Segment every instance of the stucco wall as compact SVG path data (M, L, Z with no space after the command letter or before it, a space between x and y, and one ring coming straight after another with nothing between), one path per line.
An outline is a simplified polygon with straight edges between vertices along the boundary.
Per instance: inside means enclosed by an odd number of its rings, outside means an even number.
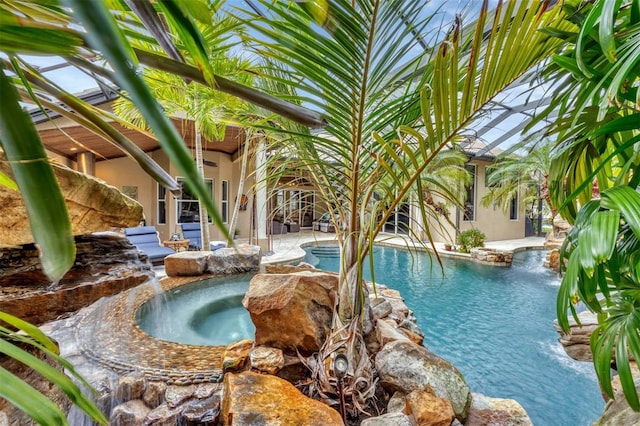
M473 160L469 163L476 166L475 189L475 215L474 220L470 221L463 220L463 211L458 211L454 208L450 208L450 213L449 218L454 225L458 225L461 232L473 228L478 229L484 233L487 241L492 241L524 238L525 234L525 214L524 209L519 207L517 219L511 220L508 213L492 205L485 207L482 206L482 198L488 193L488 189L485 184L486 180L486 167L492 164L488 161ZM440 242L454 241L456 235L455 227L447 223L443 220L441 226L432 221L431 228L435 241Z
M179 232L177 205L175 198L171 193L167 192L166 203L166 224L158 223L157 199L158 195L157 183L143 171L141 167L128 157L95 163L96 176L117 187L122 191L124 186L137 187L138 199L144 208L146 223L157 227L162 239L167 239L175 232ZM239 171L240 161L233 163L231 158L228 154L213 152L204 152L204 159L216 163L218 167L204 166L205 178L213 180L214 203L217 208L221 208L222 192L222 180L229 180L229 221L231 220L238 187ZM171 163L163 151L157 150L150 154L152 158L172 176L176 178L182 177L176 166ZM238 227L241 237L249 235L250 217L251 210L248 206L246 211L240 212ZM220 230L210 224L210 239L215 240L223 238ZM245 185L245 192L249 190L251 183Z

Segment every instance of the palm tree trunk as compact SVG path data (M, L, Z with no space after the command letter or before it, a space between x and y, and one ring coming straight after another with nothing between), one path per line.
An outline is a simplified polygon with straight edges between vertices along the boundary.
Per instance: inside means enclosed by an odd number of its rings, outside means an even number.
M208 221L208 214L201 201L198 200L199 211L201 231L201 237L202 245L201 250L209 250L210 246L210 239ZM196 165L199 174L203 183L205 183L204 175L203 156L201 136L200 130L196 123L195 135Z
M234 235L237 224L238 217L239 213L239 209L244 188L244 183L246 176L246 172L248 160L248 154L250 147L250 143L252 135L249 129L245 129L245 139L244 150L242 158L241 169L238 188L237 194L231 221L229 227L229 233L232 237Z

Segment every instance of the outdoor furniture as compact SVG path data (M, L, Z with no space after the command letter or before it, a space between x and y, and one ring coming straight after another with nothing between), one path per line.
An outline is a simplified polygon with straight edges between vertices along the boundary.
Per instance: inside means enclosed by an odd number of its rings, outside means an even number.
M291 222L293 223L286 223L285 225L286 227L288 232L299 232L300 230L300 225L297 223Z
M318 221L314 222L313 229L322 232L335 232L335 227L332 221L329 213L324 213Z
M188 250L189 244L190 239L182 239L178 240L167 240L163 241L163 245L172 249L178 252L184 251Z
M176 252L176 251L168 247L161 245L158 232L154 226L138 226L140 227L125 228L124 232L129 242L135 246L141 251L145 253L148 257L150 262L154 263L163 261L165 257Z
M287 228L283 223L279 221L273 220L272 223L271 230L271 234L273 235L286 234L287 232Z
M193 223L185 223L181 224L182 235L184 239L188 239L189 243L189 249L194 250L202 250L202 245L201 230L200 223L195 222ZM224 241L210 241L210 249L208 250L214 251L227 246Z

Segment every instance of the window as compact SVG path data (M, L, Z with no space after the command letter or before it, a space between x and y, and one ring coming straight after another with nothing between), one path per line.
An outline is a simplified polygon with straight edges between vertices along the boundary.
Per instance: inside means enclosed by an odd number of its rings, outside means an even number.
M223 223L228 223L229 203L229 183L226 179L221 182L221 211L222 219Z
M158 184L157 187L157 191L158 195L157 200L157 224L166 224L166 188Z
M516 194L511 200L509 211L510 220L517 220L518 218L518 198Z
M466 186L466 196L465 207L463 217L464 221L475 221L475 192L476 170L476 166L468 164L464 167L470 174L472 178L471 183Z
M185 184L184 179L178 178L177 180L181 187L182 191L180 196L176 198L178 217L178 223L188 223L199 222L200 218L198 200L191 192L189 188ZM206 184L208 194L213 198L213 179L205 179L205 186ZM211 223L211 218L208 216L208 222Z

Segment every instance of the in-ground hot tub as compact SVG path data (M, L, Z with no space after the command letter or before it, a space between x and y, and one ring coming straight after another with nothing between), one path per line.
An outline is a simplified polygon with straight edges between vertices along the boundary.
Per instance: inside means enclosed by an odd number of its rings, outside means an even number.
M136 321L140 329L157 339L184 344L212 346L227 345L237 340L254 338L255 328L248 313L241 303L253 274L240 274L195 281L175 288L153 297L140 306L136 313Z

